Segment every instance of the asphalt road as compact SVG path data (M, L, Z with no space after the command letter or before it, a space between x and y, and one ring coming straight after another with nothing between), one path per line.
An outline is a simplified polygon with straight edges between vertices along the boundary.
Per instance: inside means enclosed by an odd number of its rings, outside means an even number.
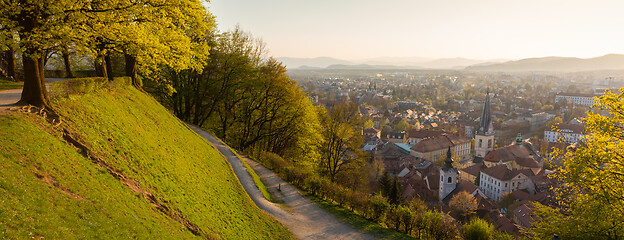
M21 97L22 89L11 89L13 90L8 90L0 91L0 111L9 109L11 107L15 106L15 104L19 101ZM49 87L49 84L53 82L67 80L63 78L47 78L45 79L47 87Z
M209 133L190 124L189 127L214 145L218 151L220 151L231 165L237 177L250 197L258 207L271 215L283 224L300 239L377 239L365 233L358 231L347 225L339 221L334 217L320 208L313 202L305 197L295 188L281 179L276 174L254 161L247 158L243 159L251 166L262 179L269 189L269 191L275 192L279 185L281 190L278 194L287 210L265 199L239 158L223 143Z

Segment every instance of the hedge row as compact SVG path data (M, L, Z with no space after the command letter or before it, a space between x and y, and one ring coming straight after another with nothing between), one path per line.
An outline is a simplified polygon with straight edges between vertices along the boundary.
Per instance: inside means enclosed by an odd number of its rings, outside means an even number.
M331 182L328 179L306 171L296 166L290 162L273 153L261 153L258 159L263 165L277 173L283 179L300 189L314 196L337 204L354 212L354 213L398 231L423 239L453 239L459 237L459 231L453 219L445 213L427 210L424 202L416 200L408 205L392 205L388 203L387 199L378 194L374 195L358 192Z
M101 77L90 77L88 78L78 78L70 79L59 81L54 82L50 84L48 91L51 97L62 96L66 96L72 94L82 94L95 92L107 89L119 87L132 85L132 81L130 77L117 77L111 82L108 81L107 78Z

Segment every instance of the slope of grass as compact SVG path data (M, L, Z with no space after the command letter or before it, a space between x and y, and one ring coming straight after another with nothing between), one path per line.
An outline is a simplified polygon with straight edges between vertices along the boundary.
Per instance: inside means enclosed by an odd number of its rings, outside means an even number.
M23 83L21 83L10 81L0 77L0 90L18 89L23 87Z
M186 219L201 229L209 238L230 239L291 239L292 235L286 228L256 207L246 194L227 163L212 146L177 120L152 98L130 87L113 90L58 98L52 102L63 119L61 127L71 130L99 158L109 166L136 182L140 188L150 192L170 209L175 209ZM180 223L158 210L146 199L130 189L105 170L81 155L61 137L58 129L52 129L46 122L31 114L0 115L0 195L0 238L27 238L41 236L50 239L90 238L121 239L137 238L162 239L186 239L196 237Z

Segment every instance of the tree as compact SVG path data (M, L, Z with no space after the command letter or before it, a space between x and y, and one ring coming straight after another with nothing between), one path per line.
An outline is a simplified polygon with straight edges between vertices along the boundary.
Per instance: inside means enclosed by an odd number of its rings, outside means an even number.
M476 201L474 197L465 191L461 191L451 198L449 202L449 206L454 214L456 216L460 219L466 219L470 215L474 213L478 206Z
M494 226L482 219L478 218L472 218L469 223L462 226L464 239L471 240L486 240L495 239L495 231Z
M409 126L410 126L408 122L404 119L402 119L394 126L393 130L397 132L400 132L408 130Z
M555 206L545 206L538 203L534 204L535 210L534 214L540 220L535 222L532 228L528 229L529 236L538 239L550 238L553 234L557 234L563 239L621 239L624 235L624 93L613 93L609 92L598 99L595 109L609 112L604 115L589 112L584 121L588 135L576 148L564 153L563 166L557 170L557 180L563 183L555 190L556 202Z
M322 160L322 166L323 172L329 176L332 182L334 182L337 174L341 171L342 167L346 164L357 159L360 151L359 147L362 143L362 137L360 133L357 129L362 124L355 104L343 104L334 106L325 114L321 113L321 121L323 140L321 147L321 151L323 155Z
M374 124L372 120L373 119L368 119L368 120L364 122L364 129L371 128L375 127L374 126Z
M44 80L44 70L46 50L63 44L72 43L80 50L87 51L90 44L94 42L101 43L106 41L93 41L102 37L100 33L117 38L131 34L121 31L112 31L122 23L131 23L126 26L143 22L158 23L150 25L149 30L160 29L159 34L166 33L165 37L167 41L161 41L156 46L166 46L170 48L159 48L163 51L151 51L159 54L151 55L150 60L154 62L165 59L175 61L174 66L189 66L190 62L183 59L168 59L173 54L187 54L184 50L192 47L183 26L194 25L189 21L197 19L191 12L206 13L199 0L185 0L173 2L163 0L123 1L112 0L92 1L65 0L53 1L18 0L0 1L0 40L11 39L15 34L19 36L19 41L18 45L22 55L24 69L24 87L19 104L30 104L50 110L51 108ZM156 35L133 35L129 37L140 39L150 38ZM187 56L189 60L196 56ZM137 16L137 12L145 14Z

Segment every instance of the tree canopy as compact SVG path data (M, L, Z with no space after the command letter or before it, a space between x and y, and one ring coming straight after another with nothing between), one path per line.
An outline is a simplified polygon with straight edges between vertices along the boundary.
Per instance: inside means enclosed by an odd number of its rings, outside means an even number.
M564 154L563 167L558 169L558 180L563 183L559 188L555 189L556 199L555 207L544 206L538 203L535 204L535 215L538 220L532 228L528 229L528 234L537 239L549 238L556 234L562 239L621 239L624 235L624 93L608 93L600 97L594 107L596 113L588 112L588 117L584 119L587 135L580 144ZM598 111L605 111L609 114L599 114Z
M93 56L98 56L114 50L124 51L135 56L147 66L163 64L179 69L201 66L200 62L206 60L200 53L207 55L207 49L205 44L193 41L193 37L198 33L204 33L212 27L211 18L199 0L168 1L164 0L113 0L93 1L71 0L45 1L31 0L9 0L0 2L0 40L7 43L5 48L15 47L22 55L24 70L24 88L20 102L50 109L49 99L44 80L44 55L47 49L72 44L77 50L87 52ZM195 54L189 54L192 50Z

